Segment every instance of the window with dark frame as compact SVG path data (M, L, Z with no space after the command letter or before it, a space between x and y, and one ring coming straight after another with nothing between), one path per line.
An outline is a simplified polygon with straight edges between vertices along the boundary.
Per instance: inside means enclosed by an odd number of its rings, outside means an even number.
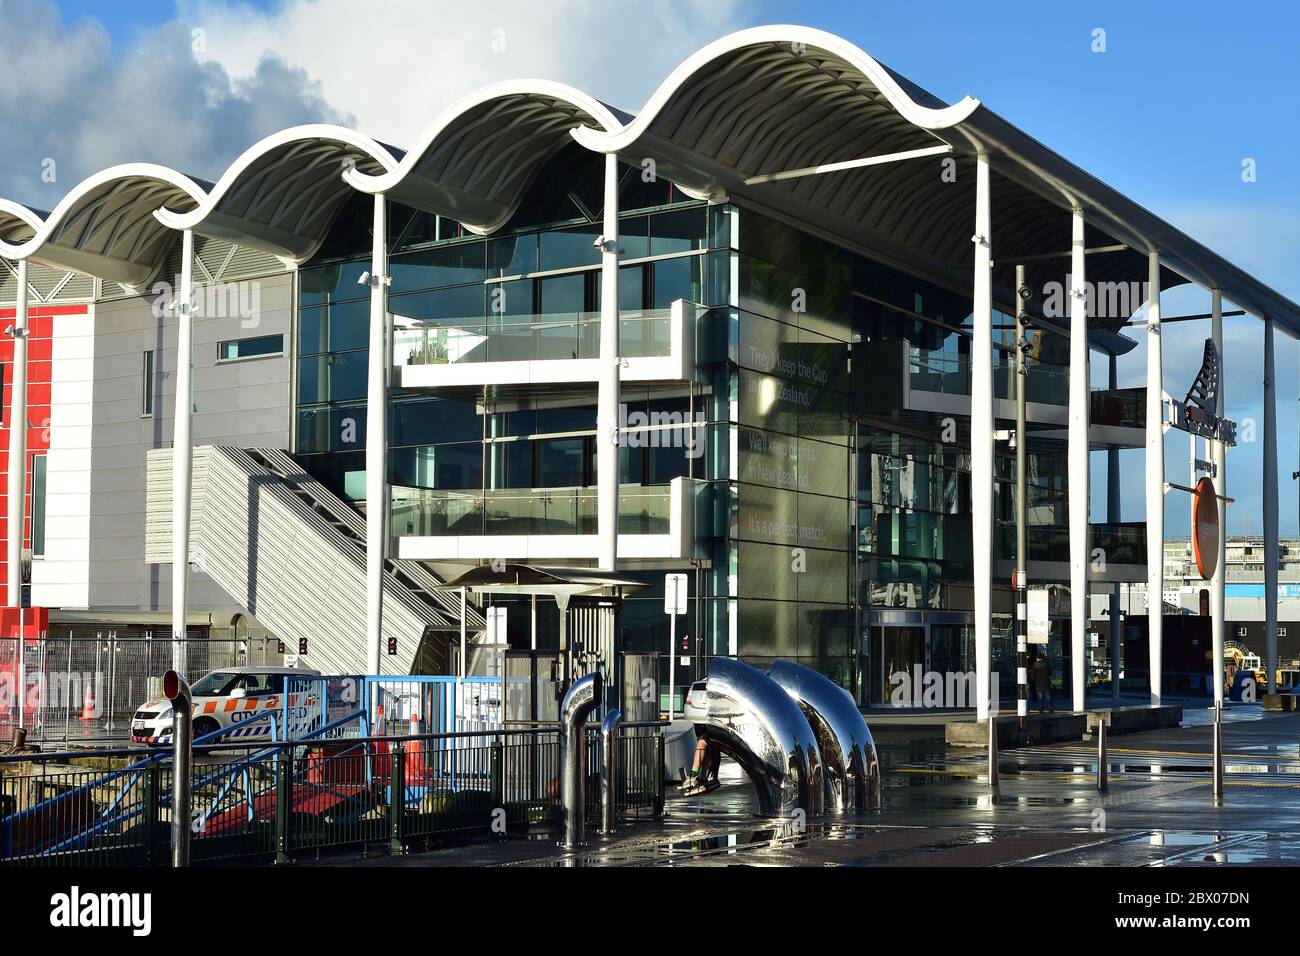
M42 557L45 551L46 509L47 457L44 453L31 456L31 519L30 532L31 550L33 557Z
M282 355L284 351L284 338L282 334L274 334L241 339L223 341L218 344L217 362L228 362L256 358Z
M141 401L141 417L152 417L154 412L154 352L146 349L142 354Z

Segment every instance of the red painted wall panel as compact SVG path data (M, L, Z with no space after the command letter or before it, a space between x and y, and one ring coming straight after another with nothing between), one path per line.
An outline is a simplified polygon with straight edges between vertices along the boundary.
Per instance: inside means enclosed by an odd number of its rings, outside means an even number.
M28 483L25 491L24 516L24 546L30 545L31 525L31 458L49 450L51 407L54 398L51 387L53 331L58 316L86 315L90 309L85 305L32 307L29 311L27 414ZM0 590L7 586L9 569L4 557L7 553L7 485L12 379L13 341L10 336L0 334L0 364L3 368L3 427L0 431ZM15 610L0 608L0 635L17 635L17 615ZM0 309L0 328L15 318L15 309ZM28 611L28 629L32 626L32 612ZM14 615L11 623L5 615Z

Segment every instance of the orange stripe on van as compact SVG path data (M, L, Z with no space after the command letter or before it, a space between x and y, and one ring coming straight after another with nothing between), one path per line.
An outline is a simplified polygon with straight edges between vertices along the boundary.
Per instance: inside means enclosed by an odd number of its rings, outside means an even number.
M227 713L234 711L238 705L239 701L237 699L227 700L223 709Z
M215 712L217 705L217 701L208 701L204 706L204 713L210 714Z

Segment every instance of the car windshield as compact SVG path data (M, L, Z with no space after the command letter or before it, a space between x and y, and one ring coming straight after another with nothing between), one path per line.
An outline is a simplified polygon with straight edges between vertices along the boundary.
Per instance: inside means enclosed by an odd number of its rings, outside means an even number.
M211 674L201 680L191 691L196 696L226 696L242 688L246 696L264 696L268 694L282 692L284 683L284 675L252 672L237 673L217 671Z
M227 689L233 682L238 675L230 672L214 671L203 678L190 689L193 696L216 696L227 693Z

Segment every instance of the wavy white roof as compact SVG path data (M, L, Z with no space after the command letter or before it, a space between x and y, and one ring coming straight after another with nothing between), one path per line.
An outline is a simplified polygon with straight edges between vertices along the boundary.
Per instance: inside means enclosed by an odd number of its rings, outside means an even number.
M401 153L355 131L339 126L316 124L290 128L264 138L238 157L197 205L187 211L168 207L157 210L158 221L174 230L186 229L256 247L299 262L311 257L327 233L340 209L353 192L342 177L351 168L375 175L396 170Z
M0 199L0 256L29 257L138 287L155 273L170 245L169 230L188 228L304 262L315 252L351 192L383 193L398 202L456 219L478 234L489 234L506 224L542 167L570 139L638 166L653 159L659 174L696 195L727 196L960 289L971 281L975 156L984 152L991 160L995 285L1010 289L1016 259L1026 257L1031 286L1063 278L1069 259L1041 257L1070 249L1070 208L1084 209L1089 247L1125 245L1125 250L1088 256L1088 279L1097 282L1144 282L1148 248L1162 253L1164 287L1188 281L1222 289L1225 298L1256 315L1268 315L1300 337L1299 306L1022 132L970 97L947 105L838 36L800 26L765 26L728 35L693 54L664 80L635 119L563 84L530 80L493 84L444 110L407 154L336 125L302 126L272 135L245 151L213 185L159 166L134 164L103 171L76 185L49 215ZM754 178L897 152L947 146L946 154L771 181ZM941 177L945 163L955 163L956 181Z
M620 131L627 117L575 88L543 80L516 80L490 85L453 103L425 131L397 169L375 177L358 168L344 177L356 188L367 193L385 193L397 201L456 219L476 234L489 234L504 225L518 206L540 169L560 148L570 142L569 133L576 128L589 128L605 132Z

